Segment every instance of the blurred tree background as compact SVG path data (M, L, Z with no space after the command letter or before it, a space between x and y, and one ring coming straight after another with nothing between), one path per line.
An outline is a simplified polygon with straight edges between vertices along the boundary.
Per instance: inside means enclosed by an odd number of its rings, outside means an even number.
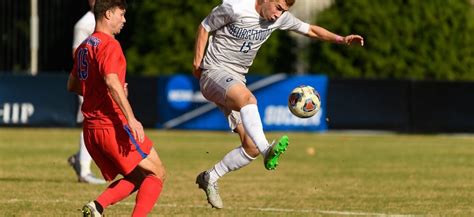
M192 63L194 52L194 43L196 31L198 26L201 22L211 11L214 7L220 4L223 0L214 0L197 2L191 1L163 0L158 1L154 0L142 0L140 1L131 1L126 15L127 21L126 28L128 29L126 34L119 37L129 41L124 46L128 64L128 73L138 75L168 75L178 73L190 73L192 70ZM268 74L278 72L289 72L293 70L292 64L295 60L291 44L293 42L287 33L283 32L278 32L271 37L263 47L253 65L252 70L261 74Z
M336 1L332 7L319 15L316 20L319 25L328 27L332 31L342 34L358 33L364 36L366 44L364 48L354 47L348 48L343 46L326 43L312 42L309 51L310 72L322 72L334 78L381 78L441 80L474 80L474 2L467 0L432 0L428 1L412 0L389 0L381 1L359 0L347 0L345 1Z
M387 0L383 1L363 0L334 0L329 8L317 13L314 18L308 19L304 13L294 14L341 35L355 33L365 37L366 47L349 47L312 40L308 43L286 31L275 31L268 41L261 48L250 70L252 74L261 74L265 75L282 72L290 73L303 72L326 74L333 78L403 79L450 80L474 80L474 0ZM198 25L213 8L223 0L192 1L186 0L128 0L129 8L126 15L127 21L125 27L117 37L122 45L128 61L128 72L132 75L146 76L167 75L178 73L191 74L195 35ZM64 73L70 70L72 61L70 55L73 25L88 9L87 1L39 0L40 35L39 66L41 73ZM23 0L8 0L0 2L0 11L5 15L0 17L0 73L10 73L27 74L30 67L29 16L30 12L29 1ZM294 8L303 7L309 11L314 11L306 3L320 0L298 0Z
M471 0L432 0L428 1L412 0L391 0L381 1L359 0L337 0L332 6L315 17L313 22L341 35L356 33L365 37L366 47L347 47L313 40L305 49L297 49L295 38L285 31L276 31L261 49L250 71L254 74L268 74L282 72L295 73L296 53L302 52L307 54L298 56L307 58L309 72L326 74L333 78L380 78L446 80L474 80L474 9ZM137 75L167 75L177 73L187 73L191 71L196 28L205 17L222 0L213 0L200 2L171 0L142 0L131 2L127 17L129 21L127 25L128 31L125 47L129 73Z

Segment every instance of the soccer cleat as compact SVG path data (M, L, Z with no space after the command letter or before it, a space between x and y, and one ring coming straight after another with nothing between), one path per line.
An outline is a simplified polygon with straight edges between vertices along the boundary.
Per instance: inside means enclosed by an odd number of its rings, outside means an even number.
M220 209L223 208L223 203L220 196L218 192L218 187L217 182L213 183L214 184L209 183L209 173L208 171L204 171L197 176L196 180L196 184L198 184L198 187L205 191L207 198L209 204L214 208Z
M102 215L97 209L94 202L89 202L89 203L83 206L81 210L83 214L83 217L102 217Z
M79 182L91 184L104 184L107 182L104 179L98 178L94 176L94 175L90 173L91 174L89 174L85 176L81 176L78 178Z
M288 136L284 135L280 139L277 144L273 143L272 142L271 148L266 155L264 159L264 165L267 170L275 170L278 165L280 156L286 151L289 144L289 140Z
M78 158L77 153L71 156L67 159L69 165L73 168L75 172L78 177L80 176L80 169L81 171L80 164Z
M84 176L81 176L81 166L78 158L78 154L74 154L67 159L68 163L74 170L78 178L78 182L92 184L104 184L107 182L104 180L96 177L92 174L91 173Z

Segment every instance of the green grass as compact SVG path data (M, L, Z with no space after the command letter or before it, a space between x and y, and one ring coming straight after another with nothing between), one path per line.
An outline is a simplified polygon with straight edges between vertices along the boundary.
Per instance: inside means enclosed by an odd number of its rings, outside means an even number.
M218 162L226 153L239 144L237 136L224 132L162 131L147 130L147 135L155 142L155 146L167 169L168 178L158 204L152 212L153 216L306 216L357 214L365 215L382 214L453 216L474 216L474 136L414 135L381 134L375 135L340 133L287 133L291 139L289 149L284 155L276 171L265 171L261 157L245 168L227 175L219 181L220 191L226 209L216 210L210 208L203 193L194 182L197 174ZM96 186L77 183L74 172L66 163L67 157L77 151L79 129L44 129L0 128L0 208L2 216L80 216L79 208L88 201L95 198L106 186ZM130 216L135 198L133 195L124 201L106 209L107 216ZM268 133L268 139L276 139L284 133ZM311 147L315 152L314 156L307 153Z

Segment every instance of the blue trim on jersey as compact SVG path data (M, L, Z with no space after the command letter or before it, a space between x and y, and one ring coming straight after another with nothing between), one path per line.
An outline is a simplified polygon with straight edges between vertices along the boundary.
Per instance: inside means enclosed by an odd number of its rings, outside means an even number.
M147 156L148 155L144 153L139 145L133 136L128 125L124 125L124 128L133 144L136 148L136 149L142 157L144 160Z

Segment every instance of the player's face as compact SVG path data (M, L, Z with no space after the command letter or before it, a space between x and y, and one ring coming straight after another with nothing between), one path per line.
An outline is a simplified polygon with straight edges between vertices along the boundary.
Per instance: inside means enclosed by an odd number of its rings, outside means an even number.
M126 10L118 8L111 10L110 23L112 30L112 31L114 35L120 33L121 30L126 22L125 15Z
M262 6L261 10L261 14L265 20L271 21L273 22L277 20L283 13L289 9L289 8L286 3L285 0L271 0L263 3Z

